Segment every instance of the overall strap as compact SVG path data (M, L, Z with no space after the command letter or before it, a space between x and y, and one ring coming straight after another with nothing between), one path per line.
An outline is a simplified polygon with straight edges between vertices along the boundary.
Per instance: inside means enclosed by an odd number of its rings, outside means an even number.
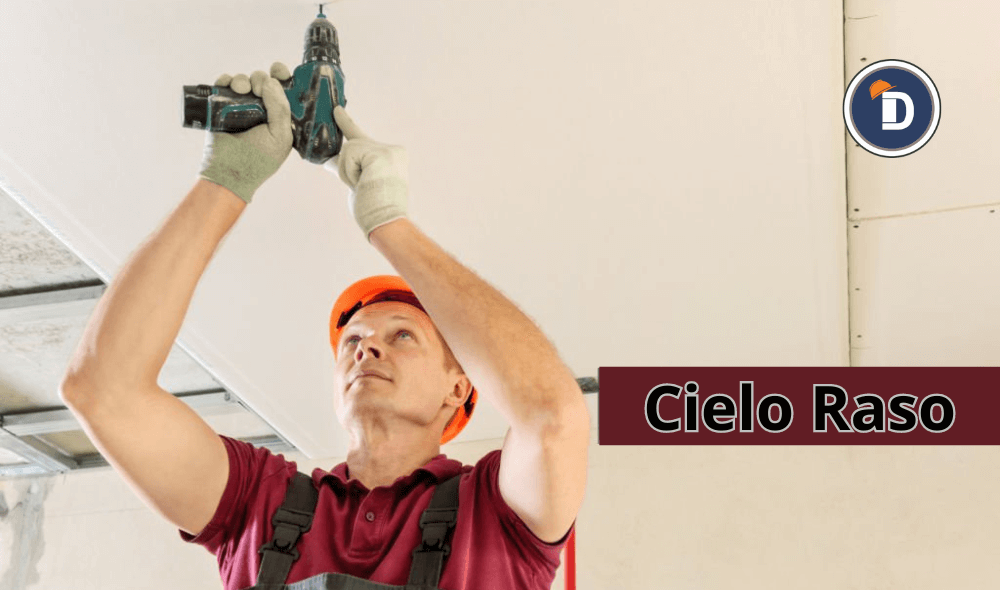
M412 563L409 580L405 588L409 590L437 590L442 571L444 558L451 552L447 540L457 521L459 483L462 473L438 485L427 508L423 512L419 523L422 530L422 542L412 551Z
M262 555L260 568L257 578L257 585L270 584L284 584L294 561L301 556L295 547L301 535L310 529L319 493L313 485L311 477L298 471L289 483L283 504L276 510L272 518L274 532L271 540L260 547L258 552Z

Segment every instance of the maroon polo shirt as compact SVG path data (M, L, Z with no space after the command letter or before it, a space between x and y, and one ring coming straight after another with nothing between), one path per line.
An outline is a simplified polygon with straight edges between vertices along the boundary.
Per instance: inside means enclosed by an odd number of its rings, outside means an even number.
M349 479L345 462L328 471L313 469L312 478L320 493L311 529L302 536L297 545L301 557L293 563L286 581L287 585L325 572L340 572L386 584L403 585L408 581L412 550L421 542L420 515L429 504L435 485L461 472L458 519L450 540L451 554L446 558L439 587L447 590L550 589L560 558L560 553L573 526L557 543L546 543L534 535L500 495L497 479L502 450L493 450L470 466L440 454L408 475L397 478L393 484L369 490L356 479ZM225 590L241 590L254 585L260 564L259 547L273 536L272 515L283 502L290 479L297 471L296 464L263 448L220 435L228 452L230 470L227 485L212 520L196 537L179 530L182 540L202 545L216 556Z

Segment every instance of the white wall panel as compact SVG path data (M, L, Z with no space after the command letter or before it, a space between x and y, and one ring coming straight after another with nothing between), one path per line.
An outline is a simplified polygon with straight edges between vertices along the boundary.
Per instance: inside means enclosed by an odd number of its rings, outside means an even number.
M851 285L852 364L862 366L884 365L945 366L1000 366L1000 233L1000 207L988 206L954 211L894 218L856 221L850 228L852 260Z
M995 58L1000 48L995 25L1000 21L1000 4L986 0L975 0L953 5L932 0L845 0L845 40L846 84L865 66L884 59L900 59L917 65L932 79L940 94L941 116L937 130L929 142L917 151L902 158L883 158L858 147L846 131L849 209L851 218L869 218L927 212L1000 202L1000 136L1000 71Z

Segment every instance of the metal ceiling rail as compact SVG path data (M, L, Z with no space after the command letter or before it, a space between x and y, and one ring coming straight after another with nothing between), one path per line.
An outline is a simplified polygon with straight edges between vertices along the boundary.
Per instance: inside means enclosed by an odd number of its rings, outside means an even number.
M581 389L582 393L586 394L597 393L599 392L599 387L598 380L593 377L584 377L582 378L577 378L576 380Z
M92 453L73 459L75 466L70 468L49 469L43 466L41 462L9 465L0 466L0 480L9 478L30 477L49 474L64 473L69 471L99 468L110 466L100 453ZM251 437L239 439L256 446L269 449L273 453L284 453L297 450L275 434L266 436ZM10 436L0 434L0 446L4 446L2 442Z
M106 290L106 285L98 279L62 285L47 285L44 290L32 289L11 291L0 293L0 324L7 324L65 317L72 317L87 314Z
M66 471L80 467L77 461L35 438L21 438L0 427L0 447L12 452L31 462L45 472Z
M0 478L36 475L107 466L108 464L100 454L91 454L75 457L67 455L38 437L45 434L81 430L81 426L68 408L54 408L40 411L14 413L0 416L0 447L17 454L29 462L0 466ZM211 389L177 394L178 398L202 416L244 413L248 410L236 396L223 389ZM242 439L277 452L285 452L296 449L276 434Z
M81 426L68 408L58 408L39 411L14 413L0 416L0 429L17 436L33 436L66 431L81 430ZM178 394L175 396L203 416L241 413L245 411L242 406L231 393L223 389L211 389L202 391Z

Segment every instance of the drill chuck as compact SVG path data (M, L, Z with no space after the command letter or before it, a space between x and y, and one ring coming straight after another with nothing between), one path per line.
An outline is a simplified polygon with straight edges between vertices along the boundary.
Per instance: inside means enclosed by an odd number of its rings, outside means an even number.
M303 63L311 61L322 61L333 62L340 66L339 41L336 29L324 16L319 15L311 24L305 33Z

